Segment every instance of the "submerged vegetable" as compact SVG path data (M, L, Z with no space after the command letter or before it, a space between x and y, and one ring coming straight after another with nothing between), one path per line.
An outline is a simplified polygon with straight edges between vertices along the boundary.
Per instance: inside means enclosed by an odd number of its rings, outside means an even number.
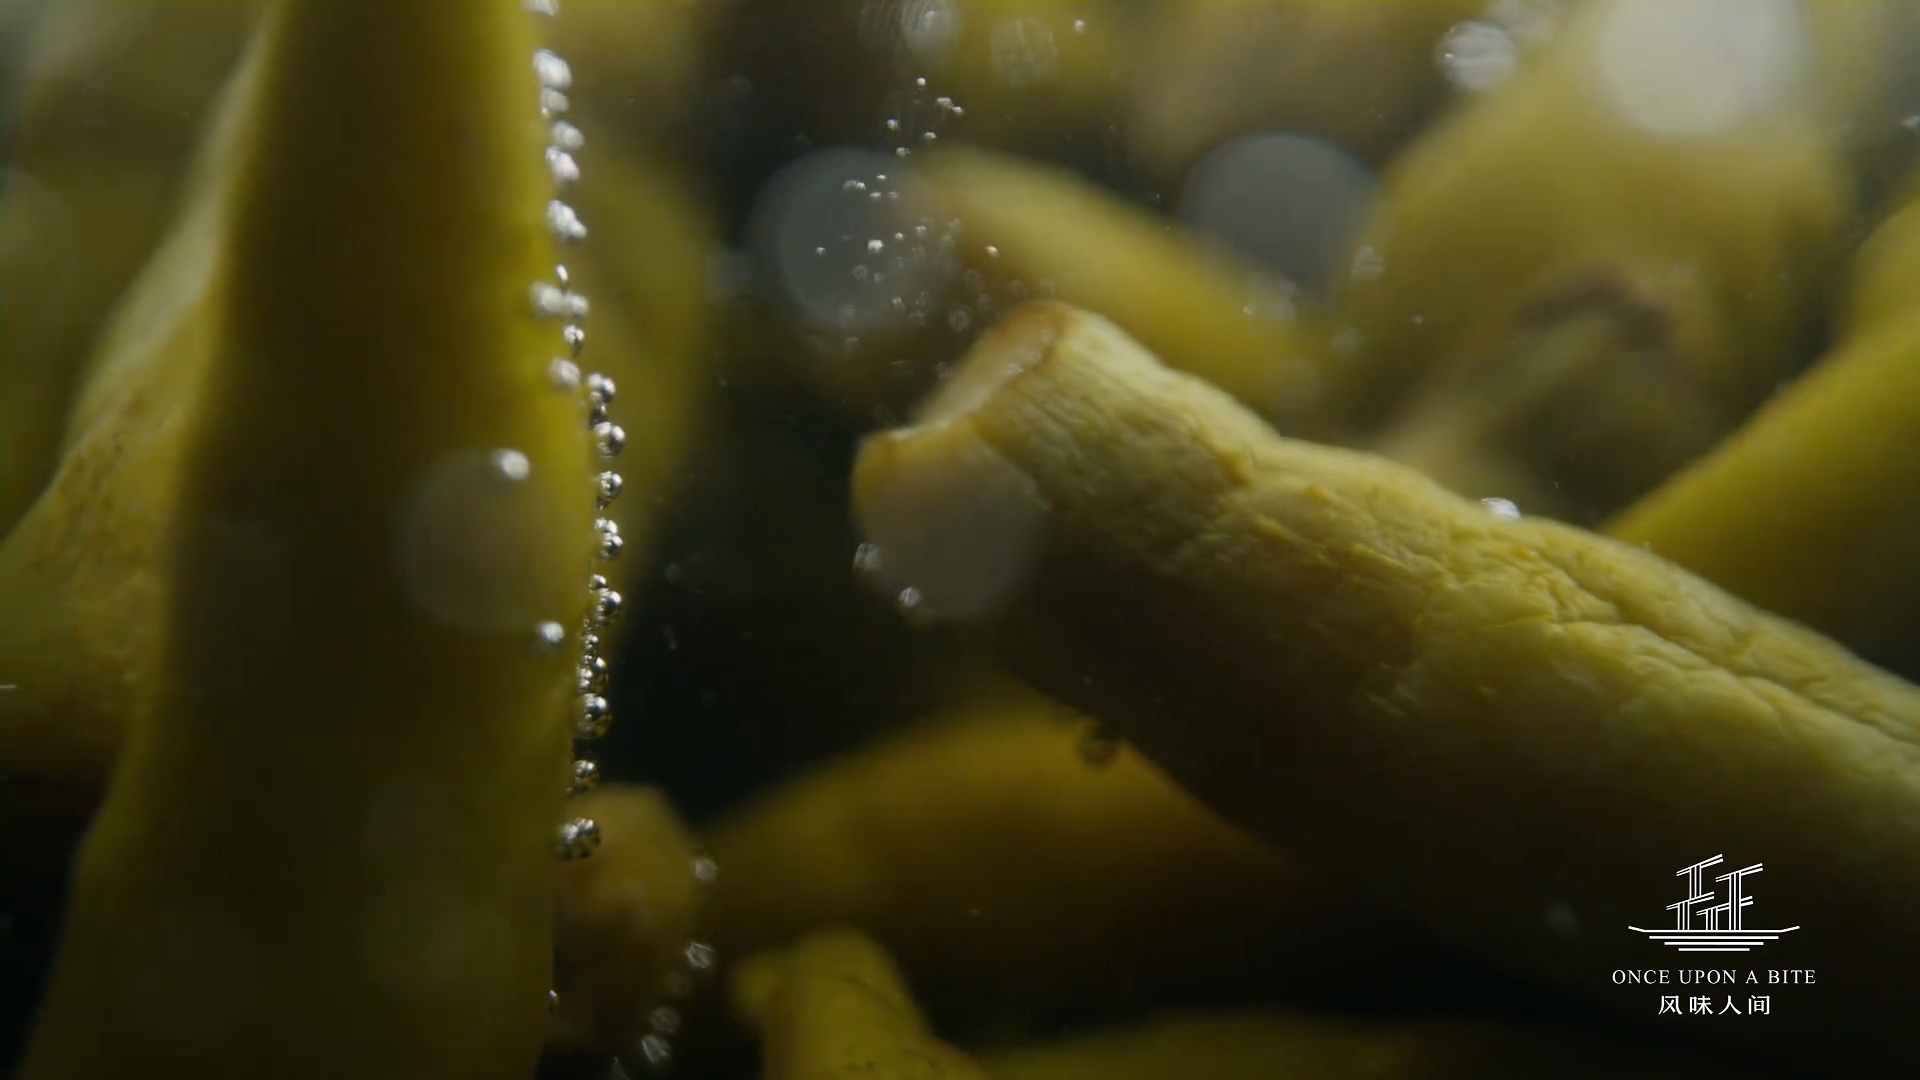
M938 1040L928 1027L890 957L874 942L855 931L830 929L813 934L788 950L751 957L733 971L730 988L735 1010L760 1038L764 1080L824 1080L859 1075L901 1080L983 1080L986 1074L961 1052Z
M230 130L211 139L181 172L183 203L145 268L113 307L87 315L100 323L91 353L74 359L72 409L42 409L65 426L54 473L0 548L0 669L18 689L0 695L0 771L10 776L17 805L77 821L97 803L138 699L154 685L153 655L164 585L173 572L162 564L162 537L181 516L175 483L190 416L199 406L201 371L223 315L213 295L232 258L225 250L234 177L255 145ZM704 375L704 284L685 268L704 259L711 241L710 211L686 191L683 180L651 154L625 141L599 153L567 196L591 225L594 242L567 259L574 287L593 301L591 364L618 388L617 414L627 438L619 469L621 495L605 509L625 543L625 558L600 570L629 595L684 470L708 387ZM147 22L109 6L84 12L110 41ZM0 403L7 462L24 465L39 420L12 429ZM542 375L558 344L532 345L528 371ZM212 27L228 36L252 24L237 7ZM0 319L0 341L38 325ZM523 288L552 269L544 264L529 268ZM600 116L574 112L580 123L599 128ZM140 204L160 222L166 206Z
M60 377L90 376L74 389L72 412L27 394L45 414L5 430L10 466L28 467L39 424L65 420L66 434L48 447L60 451L44 490L22 504L23 516L0 545L0 666L15 689L0 695L0 764L19 803L38 812L79 819L96 804L138 701L152 691L166 580L166 535L177 520L176 481L217 329L212 313L223 207L230 201L240 150L231 133L205 145L181 185L190 193L175 222L110 319L97 328L98 349L84 365L82 337L9 356L17 374L31 363L67 364ZM34 334L36 323L6 320L8 334ZM237 122L224 114L213 122L231 131Z
M1390 164L1379 214L1363 243L1375 266L1349 283L1338 321L1357 335L1356 364L1375 375L1355 385L1379 393L1350 407L1393 419L1378 448L1470 497L1506 497L1525 508L1585 523L1623 506L1738 424L1798 364L1824 280L1839 252L1853 197L1837 139L1805 88L1820 74L1796 5L1597 0L1578 9L1557 39L1515 77L1468 104ZM1843 69L1853 57L1818 58Z
M703 265L714 244L711 209L688 190L688 180L651 153L614 146L596 154L568 198L592 229L592 239L570 263L577 289L592 299L591 358L594 369L615 381L617 396L614 411L627 438L619 469L622 493L607 509L630 548L609 572L619 589L634 592L667 509L682 483L712 388L705 369L708 337L703 277L688 268ZM580 112L580 122L597 132L613 128L603 114Z
M1200 798L1382 904L1418 918L1502 963L1614 1008L1645 1006L1612 993L1607 977L1633 939L1623 927L1661 925L1675 869L1719 852L1767 861L1767 907L1784 921L1821 927L1815 953L1826 990L1763 1028L1719 1029L1813 1061L1863 1061L1896 1041L1898 1004L1919 993L1920 934L1907 917L1920 874L1920 690L1639 550L1545 520L1506 520L1378 457L1281 439L1215 389L1167 370L1105 320L1056 304L1036 304L997 327L913 427L868 439L856 467L856 504L869 536L906 580L926 580L925 605L939 613L954 554L1001 540L993 532L1012 519L1034 529L1022 582L995 609L1009 656L1040 686L1109 723Z
M127 378L123 409L161 408L138 391L167 387L172 423L95 425L96 447L70 459L75 493L110 500L137 479L162 486L152 554L160 592L151 629L157 661L129 696L138 714L79 860L59 958L22 1077L527 1077L542 1041L550 977L555 833L566 785L575 672L565 650L541 648L540 622L580 625L593 512L588 440L578 399L550 389L545 368L559 330L533 315L529 287L553 272L533 72L534 22L520 7L421 0L403 5L288 0L272 14L221 130L232 166L223 192L185 226L202 259L156 324L107 361Z
M1249 34L1267 5L948 2L850 5L580 4L538 38L528 2L283 0L191 170L173 169L256 4L185 5L211 21L186 49L128 30L168 5L49 4L100 36L33 73L0 243L0 804L9 838L104 806L78 862L66 941L23 1077L528 1077L539 1045L632 1055L639 1035L693 1023L678 1070L706 1076L698 1002L676 1002L715 931L736 999L772 1077L967 1077L1640 1074L1667 1063L1628 1038L1523 1028L1514 1013L1574 1008L1555 989L1652 1021L1652 995L1614 990L1610 974L1671 955L1625 930L1670 917L1675 868L1715 851L1768 866L1751 925L1802 923L1765 962L1820 971L1769 1020L1703 1029L1833 1073L1904 1055L1902 1010L1920 991L1920 934L1906 918L1920 874L1920 693L1773 615L1793 615L1888 663L1907 655L1906 512L1873 501L1901 488L1914 336L1904 215L1865 251L1845 346L1711 459L1617 525L1653 552L1452 498L1383 455L1538 512L1594 518L1718 435L1796 362L1861 165L1831 130L1848 94L1794 85L1723 132L1620 133L1576 106L1563 54L1466 111L1411 158L1332 327L1310 298L1062 171L935 145L1019 143L1113 181L1168 178L1237 124L1346 131L1380 157L1438 100L1427 39L1445 22L1558 5L1283 2L1300 33ZM923 207L910 181L853 194L937 215L825 233L885 259L868 323L826 336L852 372L783 355L794 334L741 334L742 364L713 363L700 315L746 325L748 282L715 230L748 208L691 199L668 163L683 134L718 161L707 183L726 190L835 138L877 139L939 190ZM574 663L591 570L629 595L662 581L618 684L655 718L624 751L700 817L720 805L717 888L663 794L619 786L564 803L568 735L608 671ZM610 503L554 321L534 326L527 286L556 279L590 296L596 406L618 394L626 497ZM1042 304L1001 325L909 429L870 440L852 479L865 549L846 527L848 428L887 423L974 329L1023 297L1059 293L1093 313ZM1058 1022L1137 1023L1141 1006L1273 1000L1500 1013L1438 1022L1227 1013L1061 1037ZM1701 9L1742 20L1837 6L1594 0L1577 11L1652 14L1643 60ZM799 58L793 84L692 47L722 23ZM1002 687L973 621L1039 686L1099 718L1094 742L1050 701ZM553 825L586 812L608 836L596 859L551 866ZM1171 71L1268 81L1182 102L1147 70ZM953 1046L952 1017L1033 1043L976 1061ZM1438 937L1529 978L1526 1002L1482 1000L1488 976ZM1734 39L1717 101L1775 70ZM22 908L0 909L0 967L18 959ZM553 266L571 206L594 239ZM1861 20L1836 56L1873 52L1875 23ZM826 279L811 238L785 270ZM1381 458L1288 440L1366 442ZM886 725L913 727L817 764ZM1160 177L1114 174L1132 150Z
M1210 148L1237 134L1285 129L1325 136L1371 160L1381 159L1444 99L1442 72L1435 60L1443 33L1455 23L1471 19L1485 5L1455 0L1424 0L1418 3L1356 3L1349 0L1270 0L1264 3L1203 3L1154 5L1148 35L1158 47L1143 54L1140 74L1130 89L1128 136L1130 155L1156 180L1173 184Z
M700 916L700 868L689 838L665 794L648 787L607 786L570 801L567 813L594 819L606 839L592 858L567 862L561 869L555 932L558 1004L551 1023L551 1042L566 1047L589 1047L611 1053L629 1053L652 1029L651 1012L679 996L677 983L687 978L686 954Z
M1244 1012L1218 1015L1192 1014L1157 1017L1134 1029L1098 1033L994 1054L983 1059L984 1068L998 1080L1272 1080L1283 1077L1347 1080L1488 1080L1552 1076L1586 1080L1638 1077L1690 1078L1739 1076L1740 1072L1653 1051L1620 1036L1479 1021L1372 1021L1275 1013Z
M38 497L57 467L68 405L83 380L87 358L110 310L164 234L181 193L183 168L199 131L202 111L225 81L262 5L246 2L211 4L124 4L98 0L69 0L52 5L27 40L19 114L0 118L7 125L9 168L0 173L0 474L0 537L4 537Z
M1857 651L1910 675L1920 671L1920 581L1911 573L1911 556L1920 538L1920 501L1905 496L1915 478L1914 457L1906 448L1920 429L1920 321L1911 314L1920 286L1912 269L1920 259L1919 202L1884 224L1860 251L1848 333L1828 356L1704 459L1672 478L1609 525L1611 535L1655 552L1753 602L1830 634Z
M1312 323L1295 310L1284 282L1268 277L1220 251L1204 249L1141 212L1061 172L978 151L954 151L931 158L923 168L941 204L964 224L964 260L997 288L1014 296L1050 295L1098 312L1126 327L1176 367L1210 381L1250 407L1300 433L1329 435L1341 432L1343 417L1322 408L1335 389L1340 368Z
M854 925L887 946L943 1015L990 1012L992 1022L1091 1007L1109 1009L1229 990L1341 1001L1384 994L1372 972L1393 965L1397 992L1434 984L1449 966L1422 936L1321 883L1286 856L1217 819L1130 750L1096 766L1083 758L1084 725L1070 724L1054 704L1024 691L990 697L821 767L747 805L713 827L710 845L726 872L713 891L712 927L723 953L737 955L783 943L818 925Z

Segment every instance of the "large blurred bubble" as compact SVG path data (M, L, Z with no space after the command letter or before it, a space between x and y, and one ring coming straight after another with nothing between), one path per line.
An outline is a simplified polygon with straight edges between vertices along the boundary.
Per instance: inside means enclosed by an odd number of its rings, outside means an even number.
M1179 200L1178 216L1190 228L1276 270L1303 290L1323 294L1344 268L1350 247L1360 230L1378 189L1371 171L1344 150L1324 139L1289 133L1261 133L1226 142L1209 153L1189 174Z
M897 328L941 290L952 272L937 257L940 240L914 212L924 201L909 197L912 183L901 160L888 152L861 148L833 148L815 152L788 166L768 183L753 211L752 243L756 286L800 324L852 337Z
M1808 34L1800 4L1787 0L1617 0L1607 12L1597 44L1598 75L1605 98L1635 129L1663 137L1707 137L1732 131L1756 117L1804 95L1810 67Z

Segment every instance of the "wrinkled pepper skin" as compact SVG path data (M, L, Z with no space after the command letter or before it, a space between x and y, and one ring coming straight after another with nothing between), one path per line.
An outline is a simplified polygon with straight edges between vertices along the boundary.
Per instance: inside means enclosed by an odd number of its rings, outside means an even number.
M566 786L572 668L564 649L538 649L537 620L576 626L584 615L592 506L588 443L579 402L545 385L557 325L533 318L529 287L553 272L532 56L536 21L517 4L287 0L270 15L224 133L236 148L229 197L216 208L203 333L152 345L205 351L179 363L199 370L170 494L156 660L107 795L78 858L64 940L21 1077L443 1077L525 1079L541 1046L550 980L555 834ZM520 451L528 467L517 482L490 468L501 449Z
M1665 926L1676 869L1716 854L1765 864L1768 920L1820 929L1775 950L1818 969L1825 988L1767 1026L1723 1030L1809 1062L1868 1061L1900 1037L1896 1014L1920 989L1910 899L1920 878L1920 691L1798 626L1762 612L1648 553L1549 520L1505 520L1404 468L1369 455L1282 439L1214 389L1168 370L1105 320L1055 304L1036 304L999 326L912 427L868 439L855 466L856 508L872 541L907 580L928 580L927 608L939 611L955 553L1008 541L982 532L1037 519L1024 586L992 613L1009 656L1037 685L1110 724L1194 794L1374 901L1404 911L1502 964L1650 1022L1651 1003L1613 989L1608 976L1630 958L1659 963L1664 951L1626 928Z

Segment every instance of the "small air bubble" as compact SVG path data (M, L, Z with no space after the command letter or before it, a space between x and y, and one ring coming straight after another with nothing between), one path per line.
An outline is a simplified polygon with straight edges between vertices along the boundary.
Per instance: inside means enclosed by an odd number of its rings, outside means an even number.
M553 147L571 153L580 151L585 145L584 134L574 125L564 119L552 124L550 130L550 142Z
M1439 44L1438 57L1443 73L1454 86L1472 92L1483 92L1503 83L1516 72L1519 61L1515 44L1505 29L1493 23L1476 21L1458 24L1445 34Z
M594 528L597 539L596 556L603 561L612 561L619 557L624 547L624 540L619 532L617 523L607 518L595 519Z
M1495 517L1507 520L1519 520L1523 517L1520 509L1513 501L1503 498L1494 497L1480 500L1482 506Z
M513 482L525 481L530 476L530 462L524 453L511 449L503 449L495 452L492 456L492 464L496 473L504 479Z
M663 1067L671 1060L671 1048L667 1040L655 1034L649 1034L639 1039L638 1048L647 1066L657 1069Z
M594 425L592 432L596 451L603 460L611 460L617 458L626 446L626 433L619 425L609 422L601 422Z
M599 768L595 762L585 759L578 759L573 762L570 789L571 794L580 794L593 789L599 782Z
M596 476L596 509L605 510L617 499L624 487L624 480L620 474L610 471L603 471Z
M574 723L574 732L577 737L583 739L597 739L603 737L611 727L612 715L607 701L601 696L590 694L581 697L579 710Z
M572 78L570 68L566 61L550 50L540 49L534 53L533 62L536 75L541 85L554 90L565 90L571 86Z
M566 637L566 631L560 622L548 620L540 623L535 627L536 640L544 651L550 652L558 649L564 644Z
M555 184L563 187L571 185L579 181L581 174L576 160L568 153L556 147L549 147L546 151L546 159L551 176Z
M546 220L549 231L561 242L570 244L580 242L588 236L588 230L574 209L562 201L552 199L547 206Z
M583 695L600 693L605 690L609 675L609 668L605 658L597 656L585 656L576 669L576 691Z
M593 819L582 817L568 821L560 827L558 850L561 859L575 860L587 857L599 846L601 839L599 827Z
M593 625L601 629L616 623L622 615L624 604L621 594L611 589L601 591L596 597L589 615Z
M588 376L585 381L585 387L589 396L605 404L611 404L615 401L618 387L612 378L602 373L595 373Z
M542 282L532 286L532 299L536 312L543 317L556 318L566 314L569 307L566 291L554 284Z
M700 942L690 942L685 949L685 956L689 969L695 972L705 972L712 968L717 958L717 953L713 946Z
M650 1012L648 1017L649 1027L656 1033L669 1038L678 1033L683 1021L680 1011L670 1006L659 1006Z

